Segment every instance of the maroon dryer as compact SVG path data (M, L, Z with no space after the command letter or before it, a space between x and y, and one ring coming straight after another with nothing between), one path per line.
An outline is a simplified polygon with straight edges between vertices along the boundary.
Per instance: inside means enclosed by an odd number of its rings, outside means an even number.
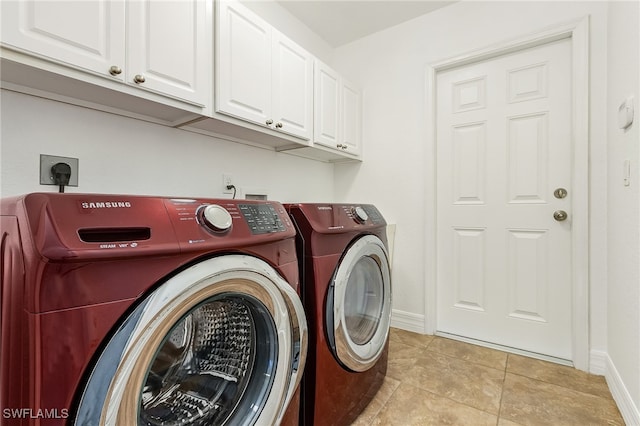
M391 310L391 288L385 220L374 205L318 204L287 204L286 207L298 231L298 257L301 268L301 291L310 331L309 351L302 386L301 423L305 425L348 425L363 411L383 383L387 367L388 340Z
M307 328L303 307L297 292L299 280L294 228L282 204L274 202L147 197L124 195L58 194L32 194L1 201L1 313L0 400L2 425L136 425L298 424L298 386L306 354Z

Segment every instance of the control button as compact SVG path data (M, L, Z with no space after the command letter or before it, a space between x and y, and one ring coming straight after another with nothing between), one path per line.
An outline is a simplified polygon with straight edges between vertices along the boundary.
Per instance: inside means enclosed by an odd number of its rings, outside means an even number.
M352 209L352 215L353 213L354 218L357 222L362 223L366 222L368 220L368 216L366 212L362 207L358 206L353 208Z
M203 226L214 232L223 232L229 230L232 225L232 218L229 212L221 206L211 204L213 205L207 205L199 209L199 217Z
M273 206L269 204L240 204L239 208L252 234L256 235L268 233L281 232L286 230L285 227Z

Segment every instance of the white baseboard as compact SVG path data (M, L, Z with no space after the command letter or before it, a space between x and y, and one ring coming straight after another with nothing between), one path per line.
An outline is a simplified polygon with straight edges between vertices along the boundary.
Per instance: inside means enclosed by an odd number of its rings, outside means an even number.
M607 362L608 356L607 352L598 350L591 350L590 352L589 369L589 373L602 376L606 374Z
M391 317L391 326L397 328L421 334L425 334L424 315L407 312L393 309Z
M606 366L605 377L613 398L617 405L626 424L629 425L640 425L640 411L634 402L612 361L608 355L606 355Z

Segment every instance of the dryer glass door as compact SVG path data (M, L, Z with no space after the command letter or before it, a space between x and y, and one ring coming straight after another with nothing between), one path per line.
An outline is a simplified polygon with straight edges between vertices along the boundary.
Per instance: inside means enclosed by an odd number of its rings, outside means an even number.
M98 425L193 426L279 424L301 378L307 351L307 327L303 307L293 288L266 263L250 256L228 255L203 261L175 275L143 299L137 307L125 318L97 359L81 395L74 425Z
M336 270L327 300L326 328L328 332L328 339L336 357L344 366L354 371L365 371L372 367L382 354L388 337L391 311L391 285L387 251L382 241L373 235L366 235L358 239L349 246L342 258Z
M372 339L378 327L382 314L384 299L384 282L380 266L371 256L364 256L357 260L350 275L345 290L344 311L347 334L356 345L364 345Z

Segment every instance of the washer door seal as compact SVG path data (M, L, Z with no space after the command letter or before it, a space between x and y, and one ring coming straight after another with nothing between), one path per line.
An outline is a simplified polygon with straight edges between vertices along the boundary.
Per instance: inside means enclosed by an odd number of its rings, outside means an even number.
M247 255L226 255L203 261L179 273L165 282L142 301L123 322L100 355L82 394L74 425L170 425L275 424L279 423L300 381L305 363L308 340L306 320L301 302L292 287L266 262Z
M370 369L382 355L388 337L391 314L391 284L387 250L381 240L373 235L366 235L356 240L347 249L335 271L327 296L325 320L328 340L335 357L343 366L353 371L360 372Z

